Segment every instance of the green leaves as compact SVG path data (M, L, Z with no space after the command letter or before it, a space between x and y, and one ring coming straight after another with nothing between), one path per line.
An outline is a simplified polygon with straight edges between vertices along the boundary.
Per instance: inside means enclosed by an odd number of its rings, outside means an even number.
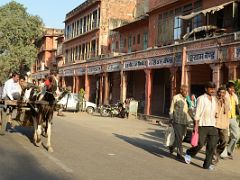
M21 67L26 66L30 67L30 65L34 62L37 57L37 51L36 47L34 43L36 39L38 39L42 35L43 29L43 23L41 19L37 16L33 16L27 13L26 9L23 5L13 1L1 7L0 8L0 67L0 81L4 81L8 76L10 72L16 70L20 70Z

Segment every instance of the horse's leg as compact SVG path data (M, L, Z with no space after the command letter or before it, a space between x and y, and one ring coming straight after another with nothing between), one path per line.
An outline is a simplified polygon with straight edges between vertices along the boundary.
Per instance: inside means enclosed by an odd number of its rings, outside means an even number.
M37 121L36 117L32 117L34 129L34 131L33 139L35 146L37 142Z
M53 152L53 149L51 145L51 130L52 126L51 122L47 121L48 126L47 124L48 128L47 129L47 148L49 152Z
M37 135L36 146L38 146L38 148L41 144L41 136L42 128L41 124L38 124L37 127Z

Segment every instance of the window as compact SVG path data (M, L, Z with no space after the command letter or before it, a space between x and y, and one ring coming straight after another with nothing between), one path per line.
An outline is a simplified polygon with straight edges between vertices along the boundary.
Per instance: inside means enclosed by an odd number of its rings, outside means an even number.
M119 43L120 42L116 41L116 50L120 49L119 48Z
M115 42L112 42L111 47L111 52L115 52L116 46L115 47Z
M68 56L69 58L68 51L67 49L65 52L65 63L67 63L69 61Z
M179 18L179 16L175 16L174 19L174 40L181 39L182 27L182 19Z
M148 32L145 32L143 35L143 48L144 50L147 49L148 45Z
M137 39L137 43L140 44L140 38L141 38L140 34L138 34Z
M193 18L193 28L196 28L201 26L202 24L202 15L200 14L196 16Z
M83 19L80 19L79 32L80 34L84 33L82 31L82 25L83 27L82 20Z
M122 35L120 35L120 49L121 51L124 47L124 41Z
M174 13L173 11L169 11L159 15L158 28L158 44L167 44L171 42L173 40L174 36Z
M126 48L126 42L127 44L126 39L126 38L124 38L124 48Z
M131 53L132 51L132 36L129 36L128 39L128 53Z
M136 37L134 35L133 37L133 45L135 45L136 41Z

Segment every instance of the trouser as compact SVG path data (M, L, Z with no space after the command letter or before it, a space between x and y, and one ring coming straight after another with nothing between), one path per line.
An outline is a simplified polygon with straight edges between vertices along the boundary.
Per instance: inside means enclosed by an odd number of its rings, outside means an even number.
M239 131L240 131L238 123L236 119L237 118L232 118L231 120L230 118L230 123L229 127L230 133L230 140L227 150L229 154L232 154L237 143L239 139Z
M218 133L217 128L210 126L201 126L203 127L199 127L198 134L199 132L199 139L198 146L194 147L191 148L187 150L187 154L191 156L195 156L202 148L205 144L207 144L206 147L206 153L205 151L206 156L204 161L203 168L208 169L212 162L212 160L218 140Z
M219 156L221 155L225 148L228 142L228 129L218 129L219 140L217 146L216 151L216 155Z
M186 133L187 127L187 125L175 123L173 123L173 126L175 134L175 139L174 143L172 147L174 149L176 146L177 148L177 154L178 156L182 156L183 154L183 149L182 142L183 138Z

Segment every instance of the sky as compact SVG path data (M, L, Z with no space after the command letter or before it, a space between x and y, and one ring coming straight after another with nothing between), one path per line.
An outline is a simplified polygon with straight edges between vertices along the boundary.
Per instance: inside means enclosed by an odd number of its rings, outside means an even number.
M41 17L46 27L55 28L64 28L64 24L63 22L67 13L72 10L86 0L14 0L17 2L22 4L27 8L27 12L33 15L37 15ZM9 2L11 2L11 0L0 0L0 6L4 5Z

